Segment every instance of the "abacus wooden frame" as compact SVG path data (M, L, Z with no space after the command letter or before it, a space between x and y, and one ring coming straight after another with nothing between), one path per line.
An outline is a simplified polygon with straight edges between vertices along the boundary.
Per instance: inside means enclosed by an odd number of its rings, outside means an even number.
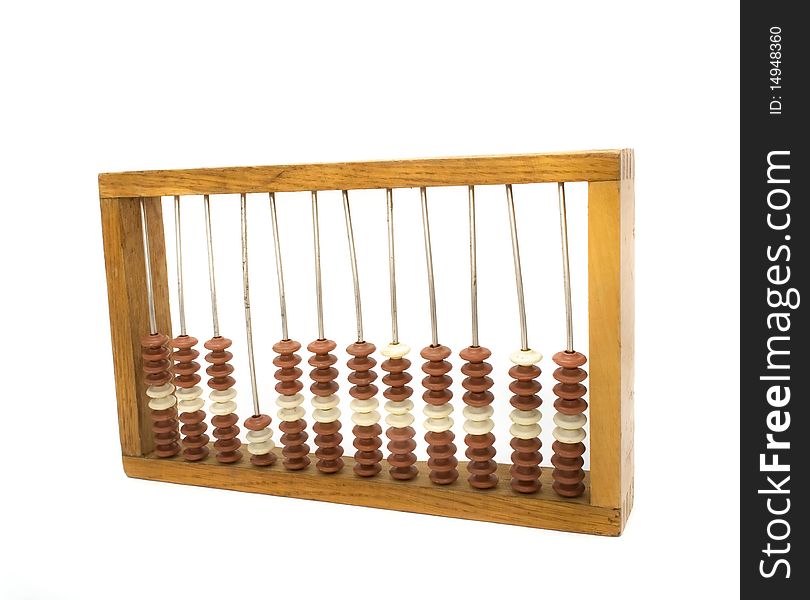
M633 503L634 243L634 171L632 150L594 151L482 157L111 173L98 175L120 435L125 473L130 477L526 526L605 535L621 534ZM200 463L154 458L148 406L141 375L140 336L149 330L139 200L144 197L149 217L151 255L158 330L171 334L167 271L160 201L161 196L324 190L588 181L588 253L590 369L590 472L586 474L587 493L575 500L560 499L551 490L548 468L544 473L542 491L531 495L516 494L505 482L490 491L471 490L463 478L448 487L428 483L424 464L419 463L420 476L411 482L396 482L384 475L367 479L352 475L351 458L342 473L324 476L311 467L302 472L289 472L278 466L268 469L254 467L247 461L231 466L220 465L210 458ZM508 465L499 466L499 476L508 480Z

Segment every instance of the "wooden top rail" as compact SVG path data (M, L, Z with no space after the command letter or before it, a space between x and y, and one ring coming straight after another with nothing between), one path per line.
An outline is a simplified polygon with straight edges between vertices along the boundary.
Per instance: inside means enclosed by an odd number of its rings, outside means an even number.
M594 151L495 156L290 165L143 171L99 174L99 189L101 198L309 191L351 189L369 189L527 183L616 181L623 179L622 156L625 152L618 150L599 150Z

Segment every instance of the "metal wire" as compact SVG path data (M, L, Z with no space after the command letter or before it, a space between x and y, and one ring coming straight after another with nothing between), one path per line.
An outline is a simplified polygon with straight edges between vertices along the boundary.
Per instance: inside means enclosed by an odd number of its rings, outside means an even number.
M180 329L180 336L187 336L184 295L183 267L181 232L181 219L180 196L175 194L174 199L175 224L176 264L179 313Z
M421 186L420 190L422 211L423 229L428 282L431 322L432 346L438 346L437 317L436 306L435 289L429 220L426 188Z
M388 247L389 276L390 290L391 318L392 345L398 344L398 323L397 300L396 277L394 230L393 197L392 189L388 188L386 191L387 207Z
M243 296L245 320L249 370L254 411L254 415L258 416L260 412L256 375L253 341L251 311L250 307L249 288L248 250L247 235L247 218L246 193L241 193L241 233L242 255L243 289Z
M470 288L471 310L472 346L479 347L478 299L477 278L477 259L475 197L474 186L468 186L469 209L469 219L470 235L469 239L470 261Z
M318 323L318 339L322 340L325 339L324 331L323 312L322 278L321 273L320 244L318 206L317 191L312 191L312 211L313 233L315 264L317 317Z
M356 317L357 341L362 342L364 341L360 290L358 269L351 215L349 198L347 189L342 191L344 213L350 256L353 281Z
M280 244L275 197L274 193L270 191L269 195L271 214L272 227L274 240L274 249L277 277L280 307L282 331L282 340L289 340L288 329L288 323L286 305L286 300L283 269Z
M507 204L509 215L513 254L520 324L521 336L521 350L529 350L524 293L520 254L515 211L511 184L507 184L506 188Z
M142 197L140 200L140 209L142 232L144 252L146 281L148 310L150 327L150 334L157 334L157 329L151 265L151 255L149 239L148 226L145 204Z
M558 182L558 192L560 220L563 269L563 279L565 300L566 320L566 351L570 353L574 351L573 344L573 324L570 273L568 243L567 217L564 184Z
M211 224L210 205L209 195L205 194L204 199L205 225L208 256L209 284L212 311L213 331L213 337L220 337L215 277L213 248Z

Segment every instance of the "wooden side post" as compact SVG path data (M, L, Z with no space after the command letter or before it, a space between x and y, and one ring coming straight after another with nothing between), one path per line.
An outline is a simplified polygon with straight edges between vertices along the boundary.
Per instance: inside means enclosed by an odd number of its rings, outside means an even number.
M620 508L622 528L632 507L633 495L633 426L634 330L634 215L633 154L631 150L623 150L621 156L620 180L589 183L588 217L589 237L588 261L589 281L590 391L591 501L593 505Z
M149 325L146 291L146 278L139 202L139 198L100 198L102 229L108 286L109 309L121 448L124 456L144 456L154 449L151 427L143 382L140 337L148 333ZM162 216L159 197L144 198L149 226L152 269L157 322L160 331L171 336L167 273Z

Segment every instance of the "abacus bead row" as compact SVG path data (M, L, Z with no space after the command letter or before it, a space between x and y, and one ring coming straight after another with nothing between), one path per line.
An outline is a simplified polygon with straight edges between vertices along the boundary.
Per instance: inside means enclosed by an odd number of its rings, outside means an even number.
M414 420L412 413L413 403L410 399L413 391L407 384L413 379L407 371L411 363L405 357L411 349L405 344L398 343L389 345L381 352L387 359L380 367L388 373L381 379L384 384L390 386L382 393L387 400L385 407L387 413L386 422L389 426L385 433L390 440L387 447L391 453L387 459L390 466L389 473L392 478L399 480L411 480L419 473L414 464L417 458L413 451L417 447L414 439L415 431L411 426Z
M309 446L305 443L308 437L306 432L305 409L301 406L305 398L299 393L303 388L303 384L300 380L303 371L296 366L303 360L296 352L301 348L301 344L292 340L282 340L274 345L273 350L279 355L274 358L273 363L278 369L275 373L275 377L278 381L274 389L280 394L276 400L279 410L277 415L280 420L279 428L282 432L281 441L283 448L282 452L284 456L283 465L289 470L300 470L308 466L311 462L308 455L310 450Z
M552 446L554 452L551 461L555 468L552 473L554 492L565 497L578 497L585 491L584 481L583 460L585 431L583 427L587 421L584 411L588 408L583 396L588 390L581 382L587 378L587 372L581 368L587 361L586 357L578 352L558 352L552 358L558 366L553 375L558 382L552 389L557 396L554 405L557 412L554 417L555 427L553 434L555 441Z
M169 359L171 352L166 346L169 337L158 333L145 336L141 338L144 379L147 386L146 393L149 400L148 405L151 411L152 427L155 445L155 455L161 458L166 458L174 456L180 452L180 446L176 443L179 438L175 391L170 371L171 363Z
M348 360L347 367L352 370L347 380L354 385L348 390L353 399L351 403L354 440L353 444L356 449L354 471L358 476L367 477L377 475L381 469L380 462L384 456L379 449L382 443L380 437L382 431L379 423L380 415L377 410L379 403L376 397L379 388L372 382L378 378L373 369L377 362L369 356L376 350L374 344L367 342L357 342L348 346L346 351L352 358Z
M217 440L214 445L217 461L223 463L233 463L238 461L243 457L240 450L241 442L238 437L240 429L237 425L238 417L235 412L237 407L235 400L236 391L233 387L235 381L231 375L234 369L228 362L232 359L232 354L226 349L232 345L231 340L220 336L208 340L203 346L210 351L204 359L211 365L205 371L209 375L208 386L213 390L208 397L211 401L210 410L213 415L212 422L214 426L213 435Z
M458 462L455 456L456 447L453 443L454 435L451 429L454 421L450 418L453 408L449 401L452 397L452 392L449 388L453 381L447 374L453 367L445 360L452 352L444 345L425 347L420 354L427 361L421 367L427 376L421 381L426 390L423 394L423 400L427 403L423 410L427 418L423 425L428 430L424 437L428 444L428 456L429 478L434 483L443 485L454 482L458 477L457 466Z
M208 444L210 440L206 432L208 426L205 422L206 414L203 409L205 403L201 397L203 389L197 385L202 378L197 374L201 366L195 360L200 354L194 347L198 342L196 338L186 335L182 335L172 340L172 345L175 349L173 356L174 361L173 372L175 376L174 381L178 403L179 419L183 424L179 432L184 436L182 440L183 450L183 458L188 461L198 461L206 458L209 454Z
M467 434L464 441L467 446L465 454L470 461L467 466L469 474L468 481L471 487L478 489L488 489L497 485L498 479L496 475L497 465L493 459L496 453L493 445L496 438L491 432L494 427L492 419L493 410L490 406L495 396L489 391L494 382L488 375L492 370L492 366L484 361L492 355L489 350L480 346L474 347L470 346L460 352L460 357L467 362L462 366L461 371L466 377L461 384L466 389L462 399L466 405L463 412L465 418L464 429Z
M510 444L514 451L511 456L512 464L510 471L512 476L511 486L516 492L527 493L536 492L541 486L539 479L541 472L539 465L542 460L542 456L539 451L542 445L540 438L541 428L539 424L541 413L536 409L543 403L538 394L542 386L537 380L542 371L535 365L543 358L540 354L531 350L522 350L511 354L510 359L516 365L509 369L509 374L514 380L509 387L513 394L509 402L514 408L510 414L511 425L510 432L513 437Z
M313 383L310 388L313 395L312 402L314 409L313 414L316 450L315 454L318 459L315 468L324 473L336 473L344 467L343 455L342 436L339 432L341 425L339 418L341 414L338 407L339 399L336 393L339 387L335 380L339 373L333 366L338 359L330 353L336 346L335 342L328 340L316 340L308 345L307 349L313 353L308 362L314 367L310 374Z

